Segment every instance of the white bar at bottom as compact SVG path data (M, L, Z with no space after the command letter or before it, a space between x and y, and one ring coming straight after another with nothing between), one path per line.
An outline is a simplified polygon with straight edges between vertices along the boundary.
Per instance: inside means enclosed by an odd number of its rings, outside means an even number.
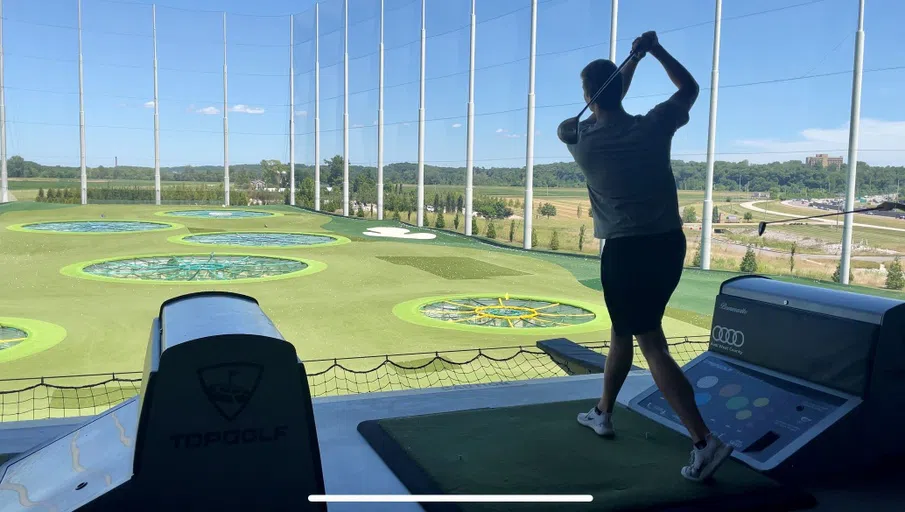
M593 501L593 496L589 495L454 495L309 495L309 502L323 503L332 502L359 503L396 503L409 502L424 503L429 502L468 503L486 503L490 502L501 503L585 503Z

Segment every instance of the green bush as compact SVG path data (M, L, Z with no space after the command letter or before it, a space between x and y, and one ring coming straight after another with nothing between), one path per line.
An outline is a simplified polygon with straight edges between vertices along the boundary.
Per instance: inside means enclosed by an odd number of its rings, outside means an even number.
M550 218L557 215L557 210L555 206L549 203L544 203L539 207L538 213L542 216Z
M831 278L833 282L842 283L841 276L841 261L837 263L837 266L832 275ZM852 271L850 265L849 283L854 283L854 275Z
M486 230L486 234L487 238L495 239L496 237L496 233L494 224L492 218L488 223Z
M697 221L696 209L692 206L687 206L683 209L682 216L682 220L687 223L696 223Z
M756 259L756 255L753 249L749 246L742 260L739 268L741 272L752 273L757 272L758 266Z
M905 286L905 274L902 267L899 256L896 256L892 263L889 266L887 270L886 288L896 290L902 290Z
M554 251L559 249L559 240L558 231L554 230L551 237L550 244L549 246L551 250L555 250Z
M512 219L510 223L509 232L509 241L510 243L514 241L515 231L516 227L516 223L514 219Z

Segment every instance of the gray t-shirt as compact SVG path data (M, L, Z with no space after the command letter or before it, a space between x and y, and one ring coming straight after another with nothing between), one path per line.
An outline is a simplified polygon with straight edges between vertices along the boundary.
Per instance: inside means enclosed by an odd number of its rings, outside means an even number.
M679 212L677 189L670 162L671 144L675 132L689 121L689 108L678 101L670 99L658 105L645 115L628 116L623 122L608 126L600 126L590 119L580 123L579 130L581 134L579 143L567 147L585 175L593 212L595 238L601 239L658 234L681 228L682 222Z

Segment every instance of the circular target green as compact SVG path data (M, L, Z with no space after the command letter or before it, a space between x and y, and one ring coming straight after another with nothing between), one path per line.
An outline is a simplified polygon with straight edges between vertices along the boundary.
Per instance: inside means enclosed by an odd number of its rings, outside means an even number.
M154 221L116 220L72 220L68 221L53 221L18 224L7 226L8 230L20 232L50 234L83 235L132 234L151 232L170 231L184 228L184 226L177 223Z
M196 233L172 236L168 238L170 242L187 245L205 247L251 247L281 249L290 249L308 247L321 247L345 244L351 241L347 238L332 234L276 231L231 231L224 232Z
M7 362L30 356L48 349L58 344L66 338L67 333L64 328L55 324L37 320L11 317L0 317L0 363Z
M326 264L316 261L285 256L280 257L239 253L210 253L206 254L159 254L112 258L77 263L61 268L61 273L68 276L110 282L160 284L220 284L273 281L315 273L326 268Z
M519 335L574 334L609 328L609 318L604 306L580 301L522 295L498 294L471 294L421 298L399 304L393 310L394 314L402 320L424 326L462 330L470 332L490 332Z
M221 209L195 209L183 210L161 211L155 212L155 215L162 216L198 219L231 220L240 219L263 218L283 216L283 213L277 212L253 210L249 209L235 209L223 208Z

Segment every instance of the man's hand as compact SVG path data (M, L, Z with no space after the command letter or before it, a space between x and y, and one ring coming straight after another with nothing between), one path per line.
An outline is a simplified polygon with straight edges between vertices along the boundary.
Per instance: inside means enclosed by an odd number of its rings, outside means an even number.
M659 41L656 32L652 31L649 31L644 33L639 37L635 39L632 45L632 51L642 57L655 48L659 47Z

